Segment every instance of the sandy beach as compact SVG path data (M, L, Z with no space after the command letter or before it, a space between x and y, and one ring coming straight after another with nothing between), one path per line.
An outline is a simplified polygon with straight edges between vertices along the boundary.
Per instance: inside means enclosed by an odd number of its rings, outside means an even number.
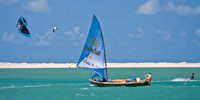
M170 63L166 62L154 63L153 62L151 63L147 62L149 63L107 63L108 68L144 68L148 67L148 68L165 67L187 67L185 68L190 67L200 67L200 63L188 63L184 62L178 63ZM4 62L0 62L0 68L76 68L76 63L14 63Z

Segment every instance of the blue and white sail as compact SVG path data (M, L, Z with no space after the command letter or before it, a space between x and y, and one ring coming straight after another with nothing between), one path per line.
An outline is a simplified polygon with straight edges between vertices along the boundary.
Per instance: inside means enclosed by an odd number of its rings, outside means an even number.
M105 76L104 72L105 66L105 50L103 37L100 25L95 15L94 14L93 18L89 33L88 32L88 36L84 46L80 57L78 62L77 67L86 68L88 68L94 71L94 73L93 77L99 76L99 75L103 77Z

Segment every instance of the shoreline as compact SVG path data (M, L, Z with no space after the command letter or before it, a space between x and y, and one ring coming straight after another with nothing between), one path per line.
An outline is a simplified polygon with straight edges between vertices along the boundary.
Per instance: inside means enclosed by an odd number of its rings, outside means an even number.
M200 68L200 63L191 63L183 62L179 63L165 62L153 63L155 62L139 63L133 63L129 62L131 63L107 63L107 68L178 68L176 67L185 68L191 68L195 67L196 68ZM76 68L76 63L14 63L4 62L0 62L0 69L3 68Z

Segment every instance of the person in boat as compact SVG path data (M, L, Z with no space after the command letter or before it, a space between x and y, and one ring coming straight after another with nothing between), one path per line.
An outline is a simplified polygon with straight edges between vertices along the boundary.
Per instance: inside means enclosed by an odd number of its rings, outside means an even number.
M151 73L150 73L146 75L143 75L150 80L148 81L151 82Z
M191 74L193 75L187 76L191 78L189 79L192 80L194 79L194 73Z
M99 79L98 82L106 82L106 79L104 78L101 79L103 80Z
M106 82L106 80L107 79L103 78L102 82Z

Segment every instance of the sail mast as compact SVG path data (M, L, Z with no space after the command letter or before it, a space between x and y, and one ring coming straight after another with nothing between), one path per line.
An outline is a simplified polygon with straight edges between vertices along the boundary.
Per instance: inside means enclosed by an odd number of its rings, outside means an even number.
M104 47L104 51L105 63L106 75L106 81L108 81L108 79L107 68L106 55L105 48L105 44ZM104 41L103 39L103 43L104 45Z
M104 43L103 32L101 31L101 35L102 35L103 45L104 46L104 57L105 59L104 60L105 60L105 69L106 69L106 81L108 81L108 73L107 73L106 51L105 51L105 43ZM101 27L100 23L99 24L101 30L102 30ZM94 15L96 17L96 16ZM97 19L98 20L98 19ZM99 21L98 22L99 22Z
M102 34L103 41L104 49L104 59L105 57L104 61L105 59L105 63L106 75L106 81L108 81L107 66L106 57L105 44L104 43L103 32Z

